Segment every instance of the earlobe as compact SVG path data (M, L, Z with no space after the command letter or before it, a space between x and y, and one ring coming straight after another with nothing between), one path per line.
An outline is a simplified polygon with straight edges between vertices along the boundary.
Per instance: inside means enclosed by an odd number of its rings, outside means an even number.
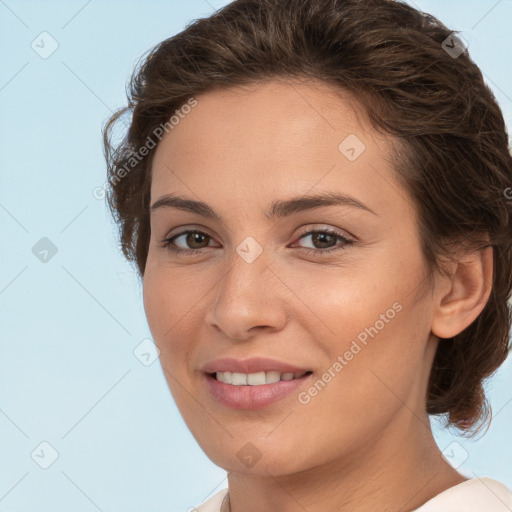
M478 316L484 308L491 293L493 272L493 247L486 248L464 255L457 263L451 278L443 278L450 281L447 287L449 292L444 291L436 297L437 301L432 322L432 333L440 338L450 338L457 335L470 325Z

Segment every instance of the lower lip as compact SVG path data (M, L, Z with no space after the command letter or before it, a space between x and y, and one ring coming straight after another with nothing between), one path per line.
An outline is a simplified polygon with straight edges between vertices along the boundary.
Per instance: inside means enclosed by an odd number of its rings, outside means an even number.
M287 381L280 381L274 383L254 386L248 385L236 386L219 381L209 374L204 374L211 394L223 405L236 409L255 410L270 406L296 391L313 375L307 374L300 378Z

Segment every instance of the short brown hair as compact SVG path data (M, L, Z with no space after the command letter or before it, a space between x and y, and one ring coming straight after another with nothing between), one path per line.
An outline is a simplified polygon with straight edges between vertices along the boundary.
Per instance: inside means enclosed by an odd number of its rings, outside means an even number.
M437 19L402 2L390 0L236 0L207 18L195 20L181 32L155 46L133 72L128 95L129 105L115 113L105 124L104 137L108 174L107 202L118 225L122 251L128 260L135 263L140 277L144 274L150 236L149 207L153 148L141 159L133 156L177 110L195 95L217 88L241 85L279 77L316 79L354 96L373 127L393 136L397 148L393 155L395 172L414 202L418 213L422 250L430 270L443 271L440 258L449 254L449 242L460 242L467 251L493 246L493 279L491 295L479 317L458 335L440 342L431 371L426 405L428 414L448 414L447 422L466 434L490 417L482 383L503 363L509 351L510 309L508 303L512 285L511 239L511 203L504 194L512 182L512 163L504 117L480 70L452 32ZM113 144L113 130L124 113L133 113L129 130L119 143ZM454 47L460 49L457 56L447 50Z

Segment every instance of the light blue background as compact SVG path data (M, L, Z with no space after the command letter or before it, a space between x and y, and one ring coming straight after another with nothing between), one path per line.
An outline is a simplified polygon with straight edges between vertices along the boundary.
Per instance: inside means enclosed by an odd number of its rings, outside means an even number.
M117 248L116 231L103 201L95 199L92 190L106 181L100 129L109 112L125 104L125 84L138 57L155 44L181 30L193 19L207 16L228 1L197 0L171 1L42 1L0 0L0 223L2 232L0 287L1 326L0 369L0 511L185 511L227 485L224 472L205 456L185 426L169 392L158 361L147 367L134 357L133 349L149 335L138 279ZM512 1L415 1L414 5L439 17L449 28L461 30L472 56L483 71L504 112L509 128L512 124ZM459 470L470 476L492 476L512 487L512 410L511 359L487 385L495 417L489 432L478 441L467 441L436 426L436 438L458 463L468 456ZM60 457L47 469L41 469L29 455L44 440L56 449ZM56 52L44 60L30 47L33 40L43 31L49 32L59 45ZM44 236L57 246L57 254L45 264L35 257L31 248Z

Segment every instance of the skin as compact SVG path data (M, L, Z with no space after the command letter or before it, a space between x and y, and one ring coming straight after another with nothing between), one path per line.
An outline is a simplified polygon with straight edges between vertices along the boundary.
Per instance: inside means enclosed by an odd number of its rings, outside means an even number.
M209 458L228 472L230 505L233 512L266 512L389 511L411 511L442 491L465 480L443 458L433 438L425 408L427 380L439 338L452 337L477 318L489 296L492 273L492 248L464 256L450 266L451 277L435 276L435 287L428 290L427 269L420 247L415 208L405 190L400 187L389 162L390 139L372 129L354 109L354 101L322 83L273 80L248 86L211 91L196 97L198 105L162 139L153 158L151 204L169 192L208 203L222 218L221 222L173 208L159 208L151 214L151 237L143 284L145 310L170 390L190 431ZM209 393L200 370L202 364L225 355L240 358L263 356L282 360L313 371L313 382L322 376L361 333L397 302L403 307L308 404L299 403L296 392L270 407L253 411L231 409L218 403ZM359 200L376 213L348 206L326 206L272 221L263 214L274 200L327 191L343 192ZM163 239L193 228L209 236L195 242L183 235L173 243L181 249L203 249L201 254L176 255L161 245ZM349 134L355 134L367 148L352 162L337 147ZM250 235L264 248L262 254L249 264L235 250ZM301 235L309 229L331 228L355 243L348 246L335 237L324 240ZM236 454L247 442L253 443L262 457L251 467L246 467ZM335 245L341 249L323 256L319 253ZM317 254L305 254L303 248L317 249ZM300 391L312 386L311 379Z

